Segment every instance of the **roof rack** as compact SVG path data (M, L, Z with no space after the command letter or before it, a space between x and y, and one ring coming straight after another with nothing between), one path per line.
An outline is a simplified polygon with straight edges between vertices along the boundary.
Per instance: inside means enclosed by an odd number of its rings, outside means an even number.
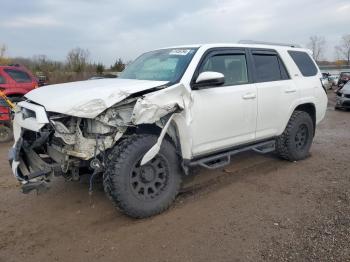
M301 48L301 46L297 44L280 43L266 42L262 41L248 40L241 40L237 43L242 44L255 44L266 45L283 46L291 47L296 48Z

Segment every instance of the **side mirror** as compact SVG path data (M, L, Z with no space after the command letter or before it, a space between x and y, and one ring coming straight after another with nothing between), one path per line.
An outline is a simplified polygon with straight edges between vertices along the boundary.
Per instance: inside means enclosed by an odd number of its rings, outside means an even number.
M224 74L218 72L206 71L201 73L200 73L196 80L195 86L197 87L212 86L217 86L222 85L225 83L225 79Z

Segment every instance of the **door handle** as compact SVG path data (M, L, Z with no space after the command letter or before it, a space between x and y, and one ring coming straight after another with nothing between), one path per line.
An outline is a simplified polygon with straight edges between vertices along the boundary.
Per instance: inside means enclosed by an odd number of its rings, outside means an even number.
M290 88L291 89L287 89L286 88L285 93L294 93L298 90L294 89Z
M256 98L256 94L254 93L248 93L242 96L242 98L246 100L251 99L255 99Z

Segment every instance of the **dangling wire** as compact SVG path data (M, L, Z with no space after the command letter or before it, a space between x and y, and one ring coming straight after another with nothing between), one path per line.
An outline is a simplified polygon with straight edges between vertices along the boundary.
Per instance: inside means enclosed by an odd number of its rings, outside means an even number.
M94 151L94 159L91 161L94 161L94 166L91 167L95 170L94 171L90 177L89 184L89 195L92 195L93 189L93 181L96 175L101 171L101 167L100 167L98 158L97 157L98 142L98 138L99 138L97 134L96 135L96 143Z

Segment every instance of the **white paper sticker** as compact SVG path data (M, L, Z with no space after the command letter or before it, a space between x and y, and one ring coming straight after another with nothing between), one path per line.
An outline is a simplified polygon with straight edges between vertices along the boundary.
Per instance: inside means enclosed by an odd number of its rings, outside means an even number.
M179 55L184 56L188 54L191 50L192 49L176 49L172 50L169 54L170 55Z

